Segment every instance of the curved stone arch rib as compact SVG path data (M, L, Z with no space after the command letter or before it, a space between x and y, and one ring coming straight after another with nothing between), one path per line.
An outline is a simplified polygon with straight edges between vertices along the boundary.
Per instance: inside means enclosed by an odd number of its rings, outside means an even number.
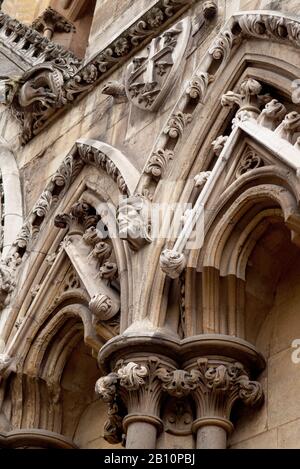
M20 232L16 237L11 250L10 254L19 253L21 258L27 250L32 239L36 237L40 230L40 228L46 217L61 196L66 192L85 165L92 165L105 171L117 184L122 195L129 195L133 193L137 184L139 178L139 174L135 167L130 163L123 153L108 144L94 140L84 139L80 139L64 159L55 173L50 180L28 217Z
M4 219L3 240L2 259L6 254L21 228L23 223L23 215L22 196L20 179L18 167L13 153L3 141L0 141L0 173L2 178L4 197L4 213L2 215Z
M297 203L293 195L287 190L279 186L268 184L253 187L243 192L234 202L230 208L214 227L212 235L205 249L206 254L203 263L205 266L214 267L219 270L221 266L223 248L230 237L236 225L249 208L249 204L256 204L263 200L269 200L276 203L282 209L284 221L288 224L290 220L296 216L300 219L297 207ZM241 240L243 237L243 233L241 233ZM236 220L233 225L232 220Z

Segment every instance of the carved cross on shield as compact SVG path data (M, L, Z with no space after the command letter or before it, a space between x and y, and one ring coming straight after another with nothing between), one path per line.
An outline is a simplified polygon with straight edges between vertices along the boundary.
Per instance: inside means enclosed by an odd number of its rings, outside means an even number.
M191 22L190 18L185 18L179 22L160 36L154 38L148 47L148 55L135 57L126 70L125 83L126 93L129 100L138 107L144 110L155 111L166 97L176 78L178 70L187 47L191 31Z

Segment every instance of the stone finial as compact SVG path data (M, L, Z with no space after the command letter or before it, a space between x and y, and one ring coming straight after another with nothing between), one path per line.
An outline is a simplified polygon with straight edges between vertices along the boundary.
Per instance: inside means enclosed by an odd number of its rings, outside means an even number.
M267 95L261 96L262 89L262 85L256 80L252 78L248 78L242 82L240 86L239 93L229 91L222 96L221 103L223 107L228 107L232 108L236 104L240 109L237 111L235 119L240 120L244 120L247 118L257 118L260 113L260 107L263 102L268 102L271 98Z

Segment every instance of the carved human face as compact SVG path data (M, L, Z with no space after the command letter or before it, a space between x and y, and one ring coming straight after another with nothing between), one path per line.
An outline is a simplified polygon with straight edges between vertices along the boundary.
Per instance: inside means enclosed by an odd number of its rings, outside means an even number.
M150 214L148 210L148 207L143 197L139 196L133 196L128 198L121 202L118 209L117 214L117 219L119 230L119 236L130 241L147 240L149 239L149 231L150 221L149 223Z

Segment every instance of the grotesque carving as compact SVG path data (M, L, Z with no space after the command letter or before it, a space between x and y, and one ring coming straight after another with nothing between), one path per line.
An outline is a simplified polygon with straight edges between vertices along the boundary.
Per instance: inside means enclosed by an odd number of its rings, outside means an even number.
M10 87L9 100L11 104L14 116L23 123L23 143L37 133L40 124L39 119L43 120L47 119L47 109L62 107L65 103L62 89L64 81L62 72L51 63L45 63L34 66L21 77L17 79L14 86Z
M128 99L136 106L145 110L155 111L166 97L176 78L176 74L187 45L191 29L191 23L189 17L178 23L169 30L163 33L160 37L153 39L149 48L148 56L139 57L135 58L128 68L126 74L125 86ZM157 27L162 20L162 12L156 8L151 14L151 23Z
M274 99L267 103L265 107L262 111L258 119L258 123L267 128L273 131L282 120L287 112L285 106L275 99Z
M117 219L119 230L119 236L127 241L132 250L137 250L146 244L151 242L150 234L151 230L151 217L149 201L143 196L139 195L135 195L125 199L119 205L117 212Z
M116 81L109 81L103 88L101 93L113 97L116 103L123 103L128 101L126 94L125 87L124 85Z
M277 128L275 131L276 134L282 138L290 142L291 143L293 143L294 134L300 131L300 114L294 111L285 116L284 120L282 122Z
M51 39L54 32L63 32L68 33L77 31L74 25L52 8L49 7L33 22L32 27L50 39Z
M100 278L110 281L114 280L117 276L118 272L118 269L117 264L116 264L112 262L105 262L101 268L100 267L99 274Z
M160 260L160 265L162 270L171 278L177 278L181 273L184 269L186 265L186 259L184 254L171 250L166 249L161 253Z
M204 17L207 19L211 19L215 17L217 13L218 9L217 3L215 1L209 0L210 1L205 1L203 5L203 9Z

